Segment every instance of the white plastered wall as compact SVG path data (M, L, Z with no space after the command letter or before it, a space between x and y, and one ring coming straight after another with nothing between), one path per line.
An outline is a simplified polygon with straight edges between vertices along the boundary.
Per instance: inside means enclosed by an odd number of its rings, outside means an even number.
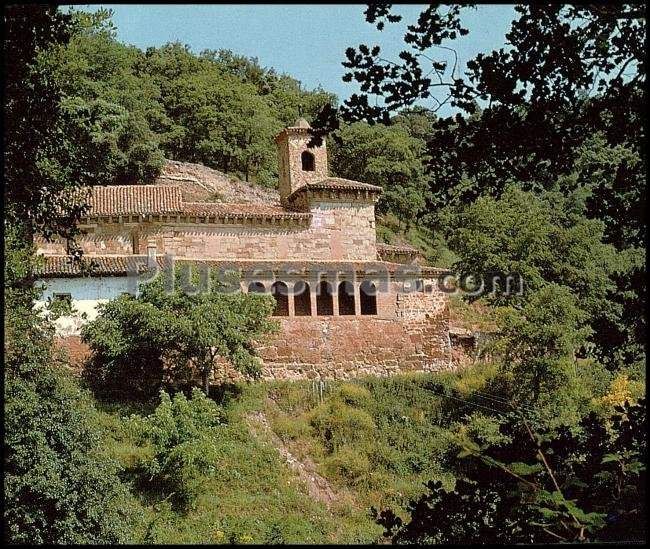
M46 286L40 297L35 303L36 309L43 309L55 293L71 294L72 306L75 311L73 315L60 317L54 321L57 335L64 337L80 334L80 330L84 323L97 317L97 306L119 296L123 293L130 291L129 281L128 277L91 277L87 278L47 278L36 282L37 289Z

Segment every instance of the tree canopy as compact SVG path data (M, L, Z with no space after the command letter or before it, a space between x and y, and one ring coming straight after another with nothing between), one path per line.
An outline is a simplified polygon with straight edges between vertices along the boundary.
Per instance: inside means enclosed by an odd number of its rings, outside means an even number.
M274 307L274 298L265 295L221 292L217 286L209 291L188 292L178 285L173 292L166 292L161 276L154 281L143 285L137 297L124 295L101 306L99 317L83 326L82 335L93 352L91 362L85 370L85 376L98 393L123 399L138 398L146 399L157 395L161 389L190 383L196 372L201 376L204 392L208 394L213 373L220 368L219 360L230 363L238 371L251 378L259 376L260 366L252 341L273 330L274 326L269 317ZM178 280L183 276L180 269L177 273Z

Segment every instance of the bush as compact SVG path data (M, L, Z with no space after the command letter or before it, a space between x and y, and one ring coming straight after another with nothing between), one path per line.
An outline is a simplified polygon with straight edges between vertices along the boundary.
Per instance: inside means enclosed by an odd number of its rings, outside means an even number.
M362 408L367 406L371 400L372 396L369 390L360 385L352 383L343 383L338 389L335 394L341 401L348 405L359 408Z
M327 458L325 465L328 473L340 479L344 482L356 485L366 480L367 475L371 472L371 464L366 454L353 447L343 446L337 450Z
M95 411L85 395L52 356L49 345L37 340L21 342L27 345L19 351L15 348L7 356L4 393L5 404L4 475L4 540L13 544L52 544L125 543L131 538L130 526L135 514L127 509L128 494L125 485L120 481L118 464L102 455L101 433L94 421Z
M310 415L310 422L328 452L332 452L345 445L370 439L376 431L376 427L372 418L367 412L352 407L333 397L332 399L318 406Z
M138 434L141 441L152 443L154 450L152 456L141 461L142 470L153 484L153 488L167 495L177 509L186 510L194 505L206 476L214 473L219 461L219 428L223 423L223 414L220 408L196 388L189 400L181 393L176 394L172 400L166 392L161 392L161 402L152 415L145 417L133 416L131 428Z
M244 375L254 377L259 375L259 361L252 341L275 329L276 324L268 318L273 310L274 302L271 296L237 293L232 295L218 291L219 285L213 281L213 290L187 294L183 290L183 271L179 268L176 273L177 285L173 292L166 292L162 277L142 286L139 297L121 296L101 306L99 317L82 327L82 336L93 352L92 358L84 373L85 378L97 393L124 399L124 397L144 399L153 398L162 387L189 384L199 372L204 390L208 394L213 372L223 358Z
M301 418L278 416L279 417L274 417L272 422L274 431L283 441L292 440L304 439L308 437L311 431L311 428L308 422Z

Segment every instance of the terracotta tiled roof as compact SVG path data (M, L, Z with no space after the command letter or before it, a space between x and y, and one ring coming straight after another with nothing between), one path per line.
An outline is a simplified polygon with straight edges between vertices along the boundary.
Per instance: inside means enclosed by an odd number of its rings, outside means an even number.
M202 216L220 216L234 218L267 218L290 219L311 219L311 213L302 213L289 211L279 206L261 204L223 203L183 203L183 213Z
M96 186L84 191L90 208L86 216L90 218L100 216L177 214L186 214L204 216L216 216L234 218L262 219L266 218L287 219L311 219L311 213L292 212L274 204L230 203L183 202L180 187L171 185L125 185L123 186Z
M43 277L78 277L87 274L91 276L125 276L130 272L142 272L146 271L147 256L143 255L88 256L83 257L82 264L77 262L73 263L68 255L44 256L43 265L36 270L36 275ZM87 272L83 272L85 268L91 269Z
M335 177L331 177L315 182L310 182L296 189L288 198L290 200L300 193L310 190L330 190L353 191L366 191L374 193L382 193L382 188L378 186L347 179Z
M380 272L387 271L391 273L401 272L406 273L414 273L418 272L423 275L436 275L450 273L447 269L425 266L382 261L297 261L293 260L281 261L269 261L241 260L237 261L181 258L176 258L174 263L179 264L189 263L194 264L206 264L211 267L218 268L238 269L247 272L258 271L274 271L278 270L303 272L324 271L348 271L352 269L361 272Z
M181 189L177 186L163 185L121 185L119 186L93 186L88 192L88 202L91 208L86 216L91 217L113 215L136 215L163 214L180 213L182 209Z
M341 189L364 190L369 190L379 192L383 191L381 187L357 181L335 177L331 177L315 182L311 182L307 184L308 187L318 189Z
M383 272L396 273L430 275L446 274L448 270L430 267L378 261L257 261L238 261L174 258L175 265L191 264L196 265L205 265L217 269L222 268L239 271L243 273L283 272L297 275L318 272L350 272L375 273L379 275ZM137 268L139 273L146 270L147 255L116 256L85 256L85 262L94 262L95 268L87 274L91 276L125 276ZM61 277L75 277L84 276L78 264L72 264L69 257L64 255L44 256L44 266L37 271L37 275L44 278ZM156 257L159 268L164 268L167 259L160 255Z

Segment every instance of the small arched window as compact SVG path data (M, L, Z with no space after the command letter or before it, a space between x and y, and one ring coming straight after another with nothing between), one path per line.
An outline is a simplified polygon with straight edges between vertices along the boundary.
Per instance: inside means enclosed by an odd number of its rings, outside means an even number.
M338 301L339 315L355 315L354 285L349 281L343 281L339 283L338 290Z
M266 293L266 289L263 283L259 282L251 282L248 286L248 293Z
M317 315L322 316L329 316L333 315L333 292L332 285L328 282L323 280L319 284L316 298L317 310Z
M307 151L303 151L301 155L301 162L303 171L315 171L315 157L311 152Z
M294 312L295 316L311 316L311 293L309 284L303 281L299 281L294 284L293 290L294 296Z
M274 298L276 303L273 316L289 316L288 287L283 281L276 281L271 287L271 293Z
M377 292L375 284L373 282L366 280L360 285L360 299L361 315L377 315L377 305L376 296Z

